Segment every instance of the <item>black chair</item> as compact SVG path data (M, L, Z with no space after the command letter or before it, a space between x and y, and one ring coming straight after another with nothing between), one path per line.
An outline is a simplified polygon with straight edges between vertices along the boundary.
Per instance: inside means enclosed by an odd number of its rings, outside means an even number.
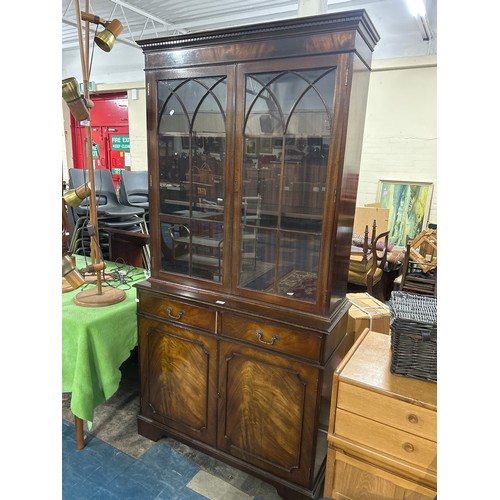
M139 208L143 208L145 212L146 230L148 229L149 217L149 199L148 176L148 172L144 170L145 171L126 171L122 172L120 182L118 188L118 194L120 202L125 205Z
M133 207L122 204L118 198L112 179L111 172L106 169L95 169L94 176L96 197L97 213L99 219L119 219L130 222L133 217L144 217L144 209L140 207ZM74 188L89 181L87 170L74 168L69 168L70 188ZM82 203L76 210L78 215L85 215L89 213L89 200L85 199Z
M149 200L148 173L145 169L141 171L122 171L118 192L120 201L125 205L134 207L143 208L145 212L144 219L145 219L144 228L145 232L149 235ZM144 267L149 270L150 262L150 248L148 242L143 247L143 257Z
M114 228L137 232L145 232L144 208L128 206L120 203L115 189L110 171L106 169L95 169L94 174L97 214L99 229L100 244L104 259L108 258L107 252L108 248L108 235L105 228ZM90 199L85 199L79 207L72 207L68 212L73 218L74 227L70 242L70 252L79 254L90 255L90 237L87 230L87 224L90 214ZM75 188L89 181L88 171L83 169L69 168L69 188Z
M125 205L142 208L147 212L149 209L148 172L144 170L145 171L122 171L121 178L119 185L119 198L121 203Z

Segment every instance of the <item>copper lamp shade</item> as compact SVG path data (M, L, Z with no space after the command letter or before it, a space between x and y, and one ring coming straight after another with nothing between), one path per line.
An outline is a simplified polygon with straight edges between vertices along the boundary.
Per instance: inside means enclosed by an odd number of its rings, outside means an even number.
M79 90L79 86L76 78L73 77L62 80L62 96L69 108L72 114L77 121L83 121L89 119L90 115L85 100L81 96Z
M98 33L95 37L95 42L102 50L106 52L110 52L113 47L115 41L124 28L120 21L115 19L110 22L102 32Z

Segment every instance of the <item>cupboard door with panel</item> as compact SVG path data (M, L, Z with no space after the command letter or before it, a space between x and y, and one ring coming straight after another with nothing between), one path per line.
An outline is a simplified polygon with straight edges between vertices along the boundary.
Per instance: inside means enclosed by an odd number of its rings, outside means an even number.
M221 397L219 414L218 447L233 456L260 467L286 479L306 486L309 480L311 457L315 440L315 430L314 421L316 396L319 380L319 368L297 361L293 362L286 358L250 347L225 341L220 343L219 392Z
M141 377L141 417L155 422L171 430L211 445L215 445L216 431L216 404L217 400L216 373L216 365L217 343L214 337L192 329L186 329L170 323L148 319L140 318L139 322Z

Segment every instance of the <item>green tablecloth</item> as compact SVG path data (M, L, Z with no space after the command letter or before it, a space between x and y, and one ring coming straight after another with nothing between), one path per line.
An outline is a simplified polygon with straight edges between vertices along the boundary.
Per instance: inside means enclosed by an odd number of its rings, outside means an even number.
M145 279L143 269L106 262L105 279L126 292L126 298L122 302L104 307L82 307L74 304L73 297L81 291L96 285L85 285L80 289L62 294L62 392L71 392L71 409L74 415L88 422L91 429L95 407L111 397L117 391L121 377L120 365L130 356L131 351L137 344L136 290L133 285ZM113 280L112 270L121 269L122 283ZM83 256L77 256L77 268L82 268L86 264ZM90 258L86 262L90 264Z

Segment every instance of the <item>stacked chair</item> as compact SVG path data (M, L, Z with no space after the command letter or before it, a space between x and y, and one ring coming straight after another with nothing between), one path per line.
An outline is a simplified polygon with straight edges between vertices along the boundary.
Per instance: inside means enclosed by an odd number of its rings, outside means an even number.
M148 171L122 171L118 192L120 202L125 205L144 209L146 218L147 219L149 208Z
M99 240L103 260L109 260L109 236L106 230L110 228L143 233L147 232L145 218L145 208L125 205L119 201L112 179L111 172L106 169L95 169L94 174L98 223L99 229ZM90 238L87 227L90 220L90 199L85 199L79 207L68 207L68 213L72 229L69 249L71 253L90 256ZM74 168L69 168L69 188L75 188L89 181L87 170Z
M144 230L149 235L149 199L148 172L145 170L141 171L122 171L121 178L118 188L118 193L119 199L124 205L137 208L142 208L144 211ZM143 255L144 267L149 270L150 268L150 249L149 244L143 246Z

